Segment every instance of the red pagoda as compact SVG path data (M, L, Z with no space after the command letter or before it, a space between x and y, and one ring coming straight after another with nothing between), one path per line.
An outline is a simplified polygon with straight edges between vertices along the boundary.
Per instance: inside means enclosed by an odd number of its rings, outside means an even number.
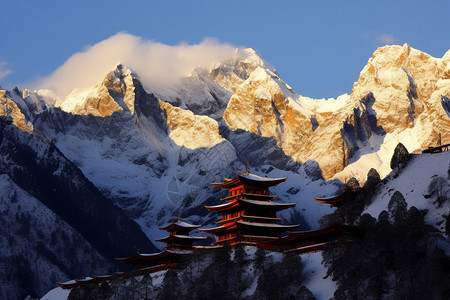
M216 222L219 226L212 228L204 229L200 229L201 232L209 233L219 238L212 243L221 246L228 244L233 246L239 243L243 243L253 245L264 241L278 239L283 231L300 226L298 225L285 225L275 224L281 219L276 216L276 212L292 207L297 203L278 203L271 200L278 196L269 194L269 187L274 186L285 181L287 178L272 178L262 177L249 173L247 168L247 173L241 175L237 175L234 179L229 179L225 178L223 183L211 183L213 186L228 189L228 196L221 199L224 203L219 205L211 206L204 206L210 211L215 211L221 214L221 220Z

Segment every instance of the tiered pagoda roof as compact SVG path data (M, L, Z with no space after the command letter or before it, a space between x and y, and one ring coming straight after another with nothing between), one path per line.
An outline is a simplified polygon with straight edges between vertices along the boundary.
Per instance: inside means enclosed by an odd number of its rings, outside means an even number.
M276 185L285 181L288 177L280 178L273 178L263 177L253 174L248 173L244 174L238 175L233 179L224 178L224 182L218 183L212 182L211 185L222 188L231 188L239 185L246 184L255 185L255 184L259 185L263 185L269 187Z
M166 248L162 252L146 254L138 252L132 256L121 258L115 258L116 261L127 264L138 265L140 270L141 269L165 265L173 266L178 261L181 256L192 254L192 251L196 249L193 245L194 241L206 239L206 237L192 236L190 234L192 230L200 228L200 225L194 225L178 220L178 222L173 222L163 227L160 227L161 230L165 230L169 232L169 235L160 239L156 239L156 241L164 242L168 245L162 248Z
M250 174L247 168L247 173L238 175L233 179L224 178L224 182L214 182L210 184L216 187L225 188L229 190L229 196L220 199L224 204L204 206L210 211L216 211L222 215L222 219L216 222L219 226L212 228L200 229L200 231L212 234L219 238L213 243L219 245L227 244L234 245L238 243L255 244L260 241L279 238L282 232L296 227L299 225L281 225L274 222L282 220L276 216L276 212L292 207L297 203L282 203L272 201L278 196L270 194L269 187L285 182L286 178L274 178L262 177L254 174Z
M206 237L196 236L190 236L191 231L200 228L200 225L193 225L179 220L177 223L173 222L165 227L161 227L158 229L168 231L169 235L163 238L154 240L159 242L163 242L167 244L164 248L168 249L177 250L193 250L193 242L206 239Z
M115 260L121 263L131 264L134 265L138 265L140 269L152 267L160 265L169 264L171 265L175 263L180 256L192 254L192 251L188 251L184 250L180 251L172 250L165 250L161 252L148 254L144 254L139 252L129 257L119 258L115 258Z
M260 206L270 207L270 209L273 209L279 211L279 210L283 210L287 208L293 207L297 204L295 203L280 203L274 202L267 200L259 200L243 199L239 198L237 199L223 204L212 206L205 206L208 210L213 211L220 211L229 209L235 207L240 207L244 206L253 207L262 207Z

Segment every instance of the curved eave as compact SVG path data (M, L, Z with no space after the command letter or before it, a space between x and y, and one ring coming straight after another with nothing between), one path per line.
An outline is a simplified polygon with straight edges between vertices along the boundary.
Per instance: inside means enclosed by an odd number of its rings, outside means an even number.
M246 193L242 193L241 196L248 197L252 197L268 199L272 199L278 197L277 195L273 195L259 194Z
M332 225L317 230L303 231L291 232L286 236L282 238L281 239L285 241L289 241L294 239L301 238L317 237L325 235L336 232L338 228L338 225Z
M58 283L59 286L64 289L70 289L79 285L79 284L80 283L75 280L71 280L63 283Z
M190 240L203 240L207 238L207 237L194 236L178 235L170 235L160 239L155 239L155 241L162 242L164 242L174 240L185 240L183 241Z
M294 225L284 225L269 223L248 222L243 221L237 221L236 223L241 227L249 227L254 228L258 227L261 228L282 230L286 230L298 227L299 225L300 224Z
M264 186L268 187L276 185L285 181L288 177L280 178L272 178L262 177L257 175L251 174L245 175L238 175L233 179L229 180L225 180L225 182L216 183L216 182L209 183L215 187L224 188L231 188L238 185L245 184L260 186Z
M115 260L119 262L128 263L136 261L140 258L139 253L138 253L134 255L129 257L124 257L120 258L116 257Z
M315 230L305 231L301 231L289 232L287 236L281 238L280 241L282 243L294 240L301 239L305 239L324 236L331 234L334 234L338 232L344 231L358 233L359 229L358 227L339 224L334 224L332 225Z
M324 203L329 203L327 204L341 202L346 198L341 197L327 198L320 198L314 197L314 198L317 202Z
M124 263L136 263L140 261L148 261L160 259L170 254L166 251L161 252L148 254L144 254L138 253L132 256L123 258L115 258L116 261Z
M228 230L229 229L234 226L235 226L235 223L232 224L224 225L216 227L204 229L200 229L201 232L209 233L213 233L213 234Z
M342 193L336 196L325 198L314 197L315 201L322 203L332 204L337 203L343 202L345 200L350 196L350 192L348 190L344 190Z
M243 197L251 197L267 199L272 199L278 197L277 195L256 194L247 193L243 193L241 194L229 196L222 198L219 199L222 200L229 200L234 198Z
M239 203L240 203L244 206L248 206L261 207L268 208L276 210L283 210L288 208L293 207L297 204L295 203L278 203L270 201L264 200L258 200L242 199L238 199Z
M110 279L112 275L95 275L93 276L94 280L106 280Z
M248 235L243 235L244 238L254 239L263 240L277 240L280 238L278 237L268 236L264 236Z
M277 221L281 221L282 219L283 218L271 217L254 216L245 215L240 216L243 218L245 218L257 220L262 220Z
M201 227L201 225L195 225L180 221L176 223L172 223L164 227L161 227L158 229L162 230L166 230L166 231L170 230L174 228L185 229L190 229L192 230L197 229Z
M95 279L91 277L87 277L83 279L76 279L74 280L78 283L85 283L90 282L94 280Z
M213 206L209 206L205 205L205 208L209 210L210 211L220 211L222 210L231 208L235 206L238 206L238 201L233 201L231 202L230 202L218 205Z
M215 182L211 182L210 184L215 187L224 188L230 188L234 186L239 184L238 180L234 179L224 182L218 182L220 183Z

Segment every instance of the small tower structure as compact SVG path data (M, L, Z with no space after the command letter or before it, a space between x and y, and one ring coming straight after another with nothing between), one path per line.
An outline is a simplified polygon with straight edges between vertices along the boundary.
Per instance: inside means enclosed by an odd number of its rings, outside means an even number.
M160 270L170 268L174 268L176 265L182 258L192 254L195 249L193 245L194 241L206 239L206 237L192 236L190 235L191 231L200 227L199 225L194 225L184 222L179 219L177 222L173 222L165 227L159 229L168 231L169 235L163 238L155 240L166 243L162 252L146 254L138 252L130 257L119 258L115 258L116 261L131 265L136 265L140 271L144 271L150 273L156 270Z
M161 227L158 229L168 231L169 235L165 237L160 239L156 239L155 241L162 242L168 244L164 248L167 250L194 250L193 242L206 239L206 237L194 236L190 235L191 231L200 228L200 225L193 225L179 220L176 223L172 221L172 223L164 227Z
M276 216L276 212L295 206L297 203L281 203L272 201L278 196L270 194L269 187L274 186L285 181L287 177L283 178L271 178L263 177L249 173L247 166L247 172L237 176L233 179L224 178L224 182L210 184L220 188L228 189L228 196L219 200L225 203L213 206L204 206L210 211L215 211L221 214L221 220L217 221L218 226L213 228L200 229L200 231L212 234L218 238L213 243L220 246L227 244L233 246L239 243L254 245L269 240L278 239L282 232L299 226L297 225L280 225L275 222L282 220Z

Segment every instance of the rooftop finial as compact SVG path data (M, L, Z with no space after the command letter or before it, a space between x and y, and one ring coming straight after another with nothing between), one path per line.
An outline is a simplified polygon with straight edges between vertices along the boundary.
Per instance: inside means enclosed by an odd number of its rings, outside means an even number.
M247 160L247 166L246 173L242 173L242 175L248 175L249 173L249 160Z
M178 222L180 222L181 221L180 212L178 214Z

